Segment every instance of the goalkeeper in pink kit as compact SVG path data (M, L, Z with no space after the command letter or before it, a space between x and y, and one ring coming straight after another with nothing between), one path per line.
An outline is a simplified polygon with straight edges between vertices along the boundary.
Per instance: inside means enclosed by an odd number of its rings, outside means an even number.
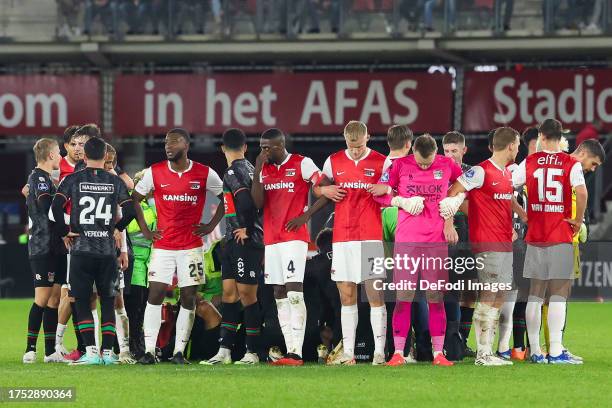
M433 348L434 365L448 366L452 365L443 354L446 319L443 298L443 291L432 286L440 281L448 282L448 272L443 268L448 253L447 242L456 243L457 235L452 223L443 219L439 212L439 202L446 197L449 186L462 174L461 168L450 158L436 154L438 148L435 141L430 135L422 135L416 139L413 146L414 154L395 160L376 186L377 191L382 191L380 184L387 185L386 194L376 197L378 203L399 207L399 211L394 252L394 259L409 257L412 261L395 265L394 283L411 284L406 289L396 290L396 303L392 318L395 352L388 365L395 366L405 364L403 353L410 324L411 314L411 303L421 280L421 285L428 287L426 294L429 307L429 325ZM418 266L415 261L421 262Z

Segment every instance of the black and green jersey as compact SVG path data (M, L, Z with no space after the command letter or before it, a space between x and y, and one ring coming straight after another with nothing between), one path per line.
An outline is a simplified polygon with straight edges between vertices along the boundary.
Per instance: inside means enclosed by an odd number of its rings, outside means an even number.
M256 243L263 243L263 232L261 214L254 205L248 203L248 207L241 211L236 204L236 197L238 193L245 192L250 195L254 167L247 159L240 159L232 162L231 166L225 171L223 178L223 193L225 209L226 232L225 237L228 242L234 239L233 231L247 226L247 219L255 220L253 227L249 234L250 239Z

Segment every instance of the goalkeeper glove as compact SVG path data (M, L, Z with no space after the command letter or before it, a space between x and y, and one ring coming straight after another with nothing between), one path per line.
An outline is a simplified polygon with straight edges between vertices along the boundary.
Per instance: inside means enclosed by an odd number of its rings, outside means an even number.
M451 197L447 197L441 200L439 204L439 211L442 218L447 219L451 218L455 215L465 198L465 193L459 193L458 195Z
M587 226L583 223L580 228L579 232L579 236L578 239L580 243L584 243L587 241L588 237L588 231Z
M400 208L414 216L419 215L423 211L424 207L424 197L415 196L410 198L404 197L396 196L391 200L391 204L396 207Z

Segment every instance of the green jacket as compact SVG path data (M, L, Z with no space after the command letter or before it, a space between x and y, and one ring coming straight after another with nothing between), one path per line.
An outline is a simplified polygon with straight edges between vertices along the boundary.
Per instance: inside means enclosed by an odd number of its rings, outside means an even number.
M153 243L149 240L145 239L140 230L137 220L134 219L127 227L127 232L129 236L133 246L143 247L150 248ZM155 230L157 223L157 217L155 208L147 203L144 199L140 204L143 211L145 220L150 230Z

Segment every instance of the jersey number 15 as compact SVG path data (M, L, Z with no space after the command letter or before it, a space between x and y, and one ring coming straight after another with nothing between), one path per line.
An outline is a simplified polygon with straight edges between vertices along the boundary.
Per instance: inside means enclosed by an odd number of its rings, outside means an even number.
M538 185L538 202L552 202L557 203L563 201L563 185L559 178L563 176L563 169L557 168L538 168L533 172L533 176L536 178Z

